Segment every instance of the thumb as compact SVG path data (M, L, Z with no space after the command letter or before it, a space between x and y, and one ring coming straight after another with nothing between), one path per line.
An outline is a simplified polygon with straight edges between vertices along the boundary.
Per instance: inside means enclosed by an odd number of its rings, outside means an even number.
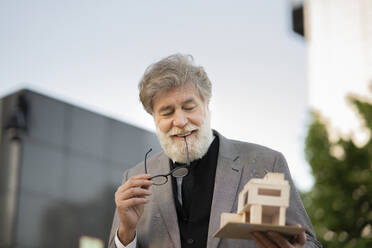
M306 241L306 234L304 230L302 233L298 234L298 243L302 245L304 245ZM295 226L300 227L302 226L298 224Z

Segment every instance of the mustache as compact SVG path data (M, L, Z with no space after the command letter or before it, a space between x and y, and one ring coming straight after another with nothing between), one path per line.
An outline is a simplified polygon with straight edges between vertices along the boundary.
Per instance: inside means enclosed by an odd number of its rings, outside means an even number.
M185 134L185 133L193 131L198 129L197 125L189 124L187 125L186 126L182 128L176 127L172 127L172 129L168 131L167 135L170 136Z

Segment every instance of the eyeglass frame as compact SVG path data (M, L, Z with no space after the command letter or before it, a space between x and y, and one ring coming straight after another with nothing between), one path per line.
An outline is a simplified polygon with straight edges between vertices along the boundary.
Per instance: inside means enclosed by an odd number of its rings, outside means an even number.
M160 186L166 184L168 181L168 176L170 175L176 178L182 178L188 175L189 171L188 167L190 166L190 162L188 145L186 139L186 137L184 137L185 142L186 146L186 156L187 154L186 166L179 166L171 170L170 171L169 173L165 174L161 174L150 177L149 180L153 180L155 178L161 177L165 178L165 179L164 183L157 184L153 183L153 185ZM145 170L145 174L148 174L147 167L147 159L148 155L152 150L152 148L151 148L146 152L145 157L144 164ZM182 176L181 176L178 177L174 176L174 171L175 172L181 169L186 169L186 173Z

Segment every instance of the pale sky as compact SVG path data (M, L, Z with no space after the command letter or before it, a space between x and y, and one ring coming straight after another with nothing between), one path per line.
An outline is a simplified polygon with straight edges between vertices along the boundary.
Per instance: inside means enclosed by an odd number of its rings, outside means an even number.
M211 108L212 114L212 127L227 137L261 144L282 152L287 159L293 178L300 189L309 189L313 183L309 167L304 159L303 147L308 115L308 92L306 74L306 42L292 32L290 22L290 0L194 1L127 1L67 0L61 1L39 0L5 0L0 2L0 97L25 87L104 115L154 131L152 117L145 112L139 102L137 84L147 66L161 58L177 52L193 55L197 64L203 65L213 84Z
M356 0L351 1L313 0L308 2L309 32L309 38L307 42L309 58L308 82L310 86L309 91L309 104L312 108L320 109L328 121L331 137L337 138L340 136L347 138L351 137L358 146L364 146L368 141L371 134L360 119L354 108L346 100L345 95L350 94L362 96L366 100L371 98L371 92L369 89L372 83L372 1Z

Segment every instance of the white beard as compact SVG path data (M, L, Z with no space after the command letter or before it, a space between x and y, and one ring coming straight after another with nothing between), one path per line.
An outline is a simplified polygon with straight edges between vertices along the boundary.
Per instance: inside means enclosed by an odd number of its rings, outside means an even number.
M199 127L190 123L183 128L173 127L168 133L164 133L159 130L158 126L156 126L156 130L158 138L163 149L166 155L175 162L186 163L187 158L186 145L184 141L178 140L172 140L171 135L188 132L189 131L198 130L190 136L186 138L188 146L190 162L202 158L206 154L211 143L212 139L212 131L210 125L210 112L211 111L207 110L203 124Z

